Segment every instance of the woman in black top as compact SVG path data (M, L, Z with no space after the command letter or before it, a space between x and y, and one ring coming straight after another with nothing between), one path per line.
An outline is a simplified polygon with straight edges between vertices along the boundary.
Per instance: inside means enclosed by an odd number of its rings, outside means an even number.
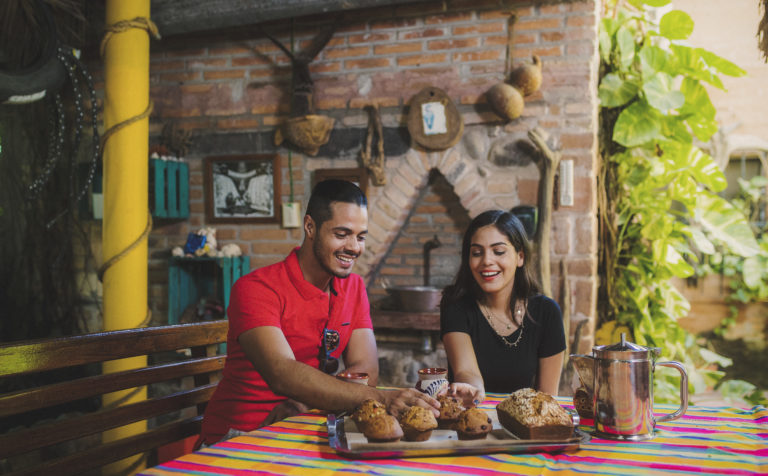
M447 354L449 366L449 381L471 385L479 389L478 398L481 402L485 391L507 393L529 386L552 395L557 395L566 344L560 308L555 301L539 293L539 287L528 270L527 261L530 256L530 246L522 224L513 214L498 210L490 210L479 215L472 221L463 238L461 265L454 284L445 289L441 303L441 335Z

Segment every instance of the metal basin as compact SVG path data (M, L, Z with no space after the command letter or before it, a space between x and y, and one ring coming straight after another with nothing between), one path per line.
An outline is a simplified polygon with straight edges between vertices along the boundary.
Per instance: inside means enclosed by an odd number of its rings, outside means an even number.
M387 292L392 298L397 309L406 312L433 312L438 310L438 306L442 295L442 290L431 286L404 286L400 287L387 288Z

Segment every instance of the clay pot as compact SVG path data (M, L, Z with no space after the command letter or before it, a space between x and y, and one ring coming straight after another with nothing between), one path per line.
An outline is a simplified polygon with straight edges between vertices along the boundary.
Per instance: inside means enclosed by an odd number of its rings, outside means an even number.
M489 89L486 94L488 102L495 113L506 120L513 120L517 118L523 113L524 103L523 95L514 87L505 83L498 83Z
M511 72L510 77L510 82L513 85L526 96L538 91L542 83L541 62L539 57L533 54L532 59L533 63L520 65Z
M364 385L368 384L369 377L368 373L359 373L344 371L344 372L337 374L336 377L342 380L346 381L350 383L355 383Z
M432 312L437 311L442 295L442 290L431 286L399 286L385 289L393 299L399 310L407 312Z

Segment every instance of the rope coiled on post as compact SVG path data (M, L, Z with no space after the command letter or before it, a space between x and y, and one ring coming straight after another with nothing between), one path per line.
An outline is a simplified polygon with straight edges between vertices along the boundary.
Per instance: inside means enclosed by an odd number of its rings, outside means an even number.
M123 20L107 26L100 47L101 56L104 56L107 43L116 34L125 32L133 28L144 30L155 39L161 38L156 24L146 17L137 17L129 20ZM145 229L135 240L124 249L104 262L97 271L98 280L103 282L104 275L109 268L126 256L144 240L148 238L153 226L151 214L148 209L148 219ZM132 124L149 117L153 110L153 103L150 99L145 110L141 113L111 126L101 137L101 146L102 154L107 140L117 132ZM136 327L145 327L151 319L151 309L147 308L147 313L143 321Z

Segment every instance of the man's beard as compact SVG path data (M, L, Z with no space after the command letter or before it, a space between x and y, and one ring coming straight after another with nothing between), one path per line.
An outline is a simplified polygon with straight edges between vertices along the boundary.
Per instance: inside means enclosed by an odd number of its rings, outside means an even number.
M313 252L317 261L320 265L324 271L331 275L341 279L346 279L352 273L351 268L344 274L339 273L339 272L332 269L325 263L319 241L315 240L313 244ZM355 258L360 257L356 256Z

